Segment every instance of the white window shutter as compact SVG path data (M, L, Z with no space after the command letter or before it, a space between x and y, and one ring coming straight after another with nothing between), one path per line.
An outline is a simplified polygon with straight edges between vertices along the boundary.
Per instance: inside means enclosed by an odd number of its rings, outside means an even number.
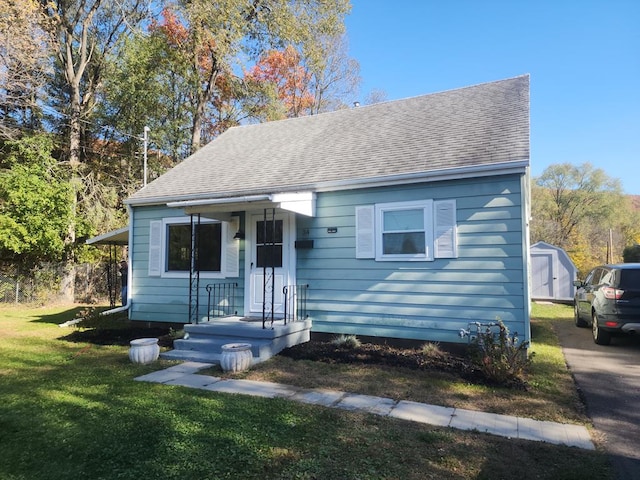
M356 207L356 258L361 259L375 258L375 212L374 205L369 205L365 206L360 206Z
M162 272L162 229L163 221L151 221L149 225L149 253L148 276L160 276Z
M434 232L435 236L434 249L434 254L435 258L457 258L457 235L456 212L456 200L434 201Z
M239 277L239 247L240 241L233 238L239 229L239 217L233 217L227 224L226 236L224 245L225 259L225 269L224 273L225 277Z

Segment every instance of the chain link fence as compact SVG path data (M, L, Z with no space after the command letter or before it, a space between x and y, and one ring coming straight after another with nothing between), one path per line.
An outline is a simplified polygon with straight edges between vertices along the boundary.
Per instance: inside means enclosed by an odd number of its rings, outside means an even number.
M60 284L62 276L62 265L48 264L42 265L27 272L21 272L16 265L6 265L0 266L0 303L8 304L37 303L43 304L56 300L60 295ZM106 264L76 264L75 271L75 301L79 303L95 304L100 303L108 303L109 295Z

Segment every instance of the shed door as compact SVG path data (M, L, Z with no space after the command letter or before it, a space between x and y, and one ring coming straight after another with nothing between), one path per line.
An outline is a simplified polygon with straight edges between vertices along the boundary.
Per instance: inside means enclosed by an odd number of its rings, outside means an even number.
M532 293L534 298L554 298L553 256L551 253L534 253L532 256Z

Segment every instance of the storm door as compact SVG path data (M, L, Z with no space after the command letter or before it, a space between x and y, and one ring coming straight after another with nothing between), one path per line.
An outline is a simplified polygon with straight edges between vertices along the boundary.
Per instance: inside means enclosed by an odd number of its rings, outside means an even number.
M291 217L286 214L274 213L272 209L268 209L266 214L256 214L251 216L251 230L248 234L247 245L251 249L249 265L249 280L250 300L249 311L251 316L265 316L269 319L273 311L275 318L281 318L284 311L284 303L283 288L292 281L290 248L291 242Z

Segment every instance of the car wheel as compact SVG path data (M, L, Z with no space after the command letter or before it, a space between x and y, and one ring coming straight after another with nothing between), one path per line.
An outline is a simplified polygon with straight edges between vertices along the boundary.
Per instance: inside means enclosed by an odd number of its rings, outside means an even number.
M609 333L604 331L599 328L597 315L595 311L593 311L592 316L592 329L594 342L599 345L610 345L611 336Z
M582 328L587 326L588 324L580 317L577 302L574 302L574 321L576 326Z

